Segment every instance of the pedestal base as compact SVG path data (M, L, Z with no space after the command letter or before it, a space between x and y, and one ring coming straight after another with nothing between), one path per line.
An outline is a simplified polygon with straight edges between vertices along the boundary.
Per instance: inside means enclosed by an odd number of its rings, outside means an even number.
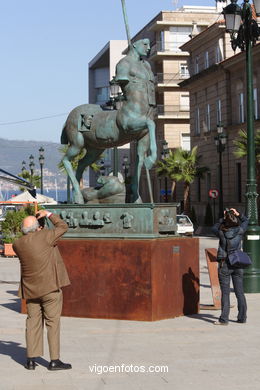
M59 248L67 268L72 285L63 289L64 295L63 315L68 316L94 318L151 321L175 317L181 315L197 313L199 308L199 240L195 238L160 238L147 240L125 239L64 239L59 242Z

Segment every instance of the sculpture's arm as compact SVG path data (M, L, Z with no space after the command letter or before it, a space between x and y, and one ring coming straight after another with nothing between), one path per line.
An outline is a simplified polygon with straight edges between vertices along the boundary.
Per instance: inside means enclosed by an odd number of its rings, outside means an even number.
M130 74L129 76L130 68L129 63L126 61L121 61L117 64L116 68L116 72L115 79L117 81L121 88L124 93L124 88L128 83L130 80Z

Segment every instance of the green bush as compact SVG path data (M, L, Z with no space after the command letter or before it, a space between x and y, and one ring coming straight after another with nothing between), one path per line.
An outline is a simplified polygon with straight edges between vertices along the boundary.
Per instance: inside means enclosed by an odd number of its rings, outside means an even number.
M12 243L18 238L23 235L22 234L21 229L21 224L24 218L30 215L34 215L34 206L29 205L17 211L9 211L6 215L6 219L2 222L2 226L3 242L6 243Z

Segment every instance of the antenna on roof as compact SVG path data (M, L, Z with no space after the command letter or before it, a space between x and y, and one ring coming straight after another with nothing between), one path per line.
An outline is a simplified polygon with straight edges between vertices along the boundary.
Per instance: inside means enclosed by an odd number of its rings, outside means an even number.
M179 2L179 1L180 0L172 0L174 10L175 8L176 10Z

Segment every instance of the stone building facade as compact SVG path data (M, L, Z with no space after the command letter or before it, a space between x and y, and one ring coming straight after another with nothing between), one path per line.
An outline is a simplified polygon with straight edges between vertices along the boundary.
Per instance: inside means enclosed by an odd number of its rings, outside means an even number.
M209 198L209 189L219 189L219 155L214 140L217 133L217 125L221 123L227 136L227 143L222 156L222 171L224 207L234 207L243 212L245 206L246 164L246 158L236 158L234 154L235 147L234 142L240 129L246 129L246 88L245 53L238 50L235 54L231 47L229 34L225 32L224 21L215 23L183 45L181 49L190 53L188 69L190 73L190 78L180 83L181 88L188 89L190 96L190 115L191 147L198 145L198 153L202 156L201 165L206 166L210 169L203 180L197 179L192 188L191 200L196 212L198 222L203 224L206 210L207 202L213 206L214 201ZM260 79L260 43L253 48L253 75L255 130L260 129L259 101ZM216 217L218 213L218 198L216 204Z
M189 40L191 35L195 32L199 32L204 30L219 18L220 13L220 9L213 7L193 7L185 6L180 9L175 11L162 11L153 19L140 31L133 37L133 41L144 38L149 38L151 43L151 53L149 59L153 71L156 76L156 98L157 104L156 125L156 129L158 152L158 159L161 158L161 154L164 140L168 142L169 148L175 148L180 147L190 150L190 117L189 94L188 89L178 87L179 83L189 77L188 61L189 55L188 51L181 51L180 46ZM164 194L166 189L170 190L170 185L164 178L158 179L155 169L151 169L151 176L154 198L155 202L164 202L165 198ZM143 201L149 201L145 173L142 176L141 194ZM134 147L132 147L131 156L132 162L136 152ZM182 189L180 187L180 196L177 198L182 198ZM168 201L172 200L169 194Z

